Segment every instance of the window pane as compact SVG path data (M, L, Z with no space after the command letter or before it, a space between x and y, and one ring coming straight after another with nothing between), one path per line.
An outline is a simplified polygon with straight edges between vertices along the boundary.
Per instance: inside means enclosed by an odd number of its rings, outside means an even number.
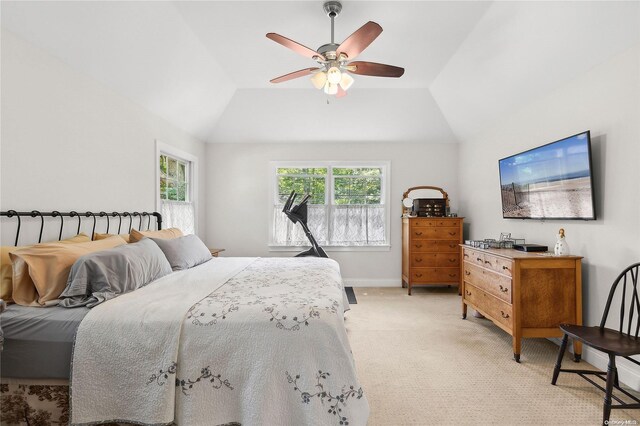
M381 179L377 178L367 178L365 183L365 191L366 195L371 196L378 196L378 198L381 194Z
M185 163L179 162L178 165L178 181L183 183L186 182L186 165Z
M166 177L167 175L167 157L163 155L161 155L160 158L160 169L161 177Z
M301 175L299 174L312 175L327 175L327 168L278 168L276 173L280 175L289 174Z
M160 179L160 198L162 199L166 199L167 197L166 190L167 192L167 182L166 178L162 177Z
M176 182L172 180L168 180L167 195L167 199L170 200L176 201L178 199L177 196L177 187Z
M381 196L381 179L376 177L370 178L343 175L343 176L334 178L334 203L339 205L352 204L372 204L379 203Z
M169 178L175 179L177 176L177 163L176 159L168 158L168 174Z
M356 176L381 176L382 172L381 168L333 168L333 175Z
M368 197L370 196L366 197L366 204L383 204L381 203L381 199L378 195L378 197Z
M186 185L183 183L178 183L177 186L177 200L180 201L186 201Z
M279 176L278 179L278 199L280 203L285 203L291 192L294 191L298 194L297 200L299 200L306 194L310 194L309 204L325 204L325 179L317 177L301 177Z
M337 176L334 180L334 190L336 198L340 197L342 198L350 194L350 187L351 179L345 178L338 178Z

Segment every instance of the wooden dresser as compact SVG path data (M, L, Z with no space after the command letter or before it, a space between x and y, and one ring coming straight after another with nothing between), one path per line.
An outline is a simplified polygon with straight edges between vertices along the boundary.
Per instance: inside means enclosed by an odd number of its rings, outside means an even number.
M411 295L412 287L418 285L460 285L460 252L459 248L462 238L463 217L452 218L404 217L402 221L402 285L408 287L408 294Z
M472 307L512 336L514 359L519 363L521 350L521 339L532 337L561 337L562 333L558 327L560 323L582 324L581 256L555 256L538 253L527 253L509 249L479 249L462 245L462 317L466 318L467 306ZM581 346L579 342L574 342L575 358L579 360L581 355Z

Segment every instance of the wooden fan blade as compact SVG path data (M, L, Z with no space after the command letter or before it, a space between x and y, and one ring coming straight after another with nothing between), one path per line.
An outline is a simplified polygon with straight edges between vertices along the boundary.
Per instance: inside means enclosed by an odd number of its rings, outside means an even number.
M341 43L337 50L338 57L341 53L345 55L350 59L353 59L363 51L380 35L383 30L381 26L373 21L369 21L361 27Z
M315 71L319 69L319 68L315 67L317 68L307 68L290 73L270 80L271 83L278 83L290 80L308 75L312 74Z
M286 37L280 35L276 33L267 33L266 37L292 50L297 53L315 60L317 57L323 60L327 60L324 56L317 52L309 48Z
M397 78L402 76L404 73L404 68L384 64L369 62L355 61L348 64L349 68L354 67L356 68L348 71L354 74L374 76L385 77L393 77Z
M339 84L338 87L336 97L339 98L343 97L347 95L347 91L345 91Z

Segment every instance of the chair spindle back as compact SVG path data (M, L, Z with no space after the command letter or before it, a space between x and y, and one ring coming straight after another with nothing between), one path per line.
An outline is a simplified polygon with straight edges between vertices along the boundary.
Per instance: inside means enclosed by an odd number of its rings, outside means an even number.
M640 261L628 267L620 273L612 285L601 321L600 328L604 328L615 294L621 284L621 301L619 317L620 319L618 330L621 333L625 333L630 336L638 337L640 329L640 320L638 317L640 314L640 297L638 293L638 282ZM627 305L627 293L630 293L630 301ZM633 330L634 318L636 323ZM626 306L629 307L627 315ZM625 317L628 317L626 322Z

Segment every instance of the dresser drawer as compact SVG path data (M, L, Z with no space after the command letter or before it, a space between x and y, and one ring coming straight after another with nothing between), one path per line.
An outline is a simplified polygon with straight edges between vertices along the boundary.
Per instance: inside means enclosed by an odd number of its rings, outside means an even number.
M466 248L464 248L463 261L467 261L473 264L484 267L484 254L478 251Z
M447 240L451 240L459 242L461 235L461 230L457 227L437 227L435 230L435 236L439 239Z
M498 274L493 271L482 268L465 260L463 268L464 269L463 276L464 281L481 289L503 300L508 303L512 303L512 282L511 278Z
M468 261L475 264L508 276L512 276L513 264L511 260L474 250L465 247L463 251L463 261Z
M412 268L410 270L410 278L412 282L417 284L424 283L452 283L459 284L459 268Z
M510 260L498 257L490 256L485 255L485 260L484 258L485 266L495 271L506 275L510 277L512 276L513 263Z
M459 228L449 227L413 227L410 231L410 236L412 240L419 239L449 240L458 242L460 238L460 232Z
M461 223L461 219L438 219L436 222L436 226L441 227L459 227Z
M411 255L410 260L411 267L430 267L434 266L439 267L454 267L460 265L459 253L416 253Z
M433 239L433 233L429 231L435 230L435 226L434 228L422 227L412 227L409 233L412 242L415 240Z
M412 228L415 227L435 227L437 222L436 219L430 218L418 218L416 219L410 219L410 224Z
M422 240L416 239L410 243L410 248L411 252L453 252L457 253L459 249L459 245L458 241L448 240Z
M513 319L512 306L472 285L465 283L464 290L464 299L468 301L473 305L476 306L496 321L511 330L513 329Z

